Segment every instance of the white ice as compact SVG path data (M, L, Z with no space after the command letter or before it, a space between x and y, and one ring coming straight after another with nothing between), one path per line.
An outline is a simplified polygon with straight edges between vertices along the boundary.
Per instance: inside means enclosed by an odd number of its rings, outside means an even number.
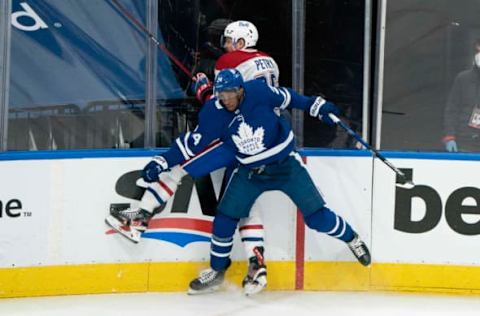
M480 300L478 296L431 295L367 292L318 292L296 291L268 291L251 298L245 297L237 290L229 290L205 295L189 296L184 293L151 293L87 295L48 297L5 299L0 299L0 315L17 316L33 315L38 316L71 316L80 315L84 316L135 315L144 316L157 315L179 316L183 315L234 316L274 316L287 315L291 316L310 315L338 316L342 315L361 316L390 316L397 315L408 316L425 315L429 316L448 315L480 315Z

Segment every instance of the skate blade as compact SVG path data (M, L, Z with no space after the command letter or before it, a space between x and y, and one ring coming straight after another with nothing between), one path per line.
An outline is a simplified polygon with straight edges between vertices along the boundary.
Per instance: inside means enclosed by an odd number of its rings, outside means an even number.
M200 295L212 293L217 291L220 289L220 285L216 285L216 286L211 287L207 289L201 290L195 290L191 288L190 287L187 293L189 295Z
M135 229L130 228L130 227L126 226L113 216L109 215L105 219L106 224L126 238L131 241L135 243L139 243L141 236L141 232ZM124 228L126 227L129 229L128 230Z
M254 282L249 282L244 285L244 290L243 288L244 295L248 296L252 296L257 294L264 290L266 288L267 282L265 277L260 277Z

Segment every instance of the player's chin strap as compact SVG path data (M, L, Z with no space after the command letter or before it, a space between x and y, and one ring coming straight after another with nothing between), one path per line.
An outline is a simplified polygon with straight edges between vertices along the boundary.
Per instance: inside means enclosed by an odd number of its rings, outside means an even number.
M370 151L398 175L401 181L400 183L396 183L397 186L407 189L412 189L415 185L412 181L408 179L404 173L396 167L375 149L370 146L363 138L354 131L346 124L342 121L335 115L332 113L328 113L329 117L331 118L333 122L342 128L350 135L353 137L367 149Z

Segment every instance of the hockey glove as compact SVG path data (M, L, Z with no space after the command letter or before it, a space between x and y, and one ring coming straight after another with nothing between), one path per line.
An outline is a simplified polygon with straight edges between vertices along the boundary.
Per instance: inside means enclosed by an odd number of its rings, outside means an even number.
M448 152L458 152L458 149L456 141L453 139L452 139L445 142L445 147Z
M451 135L446 135L442 140L445 145L445 147L446 151L451 152L458 152L458 149L456 141L455 136Z
M146 165L142 171L142 177L145 182L150 183L159 181L159 176L162 172L167 170L168 168L168 164L164 157L160 156L154 156L150 162Z
M199 102L203 103L209 100L213 93L213 90L212 85L205 73L199 72L201 73L197 73L194 77L195 79L194 86L193 84L195 95Z
M327 101L321 97L317 97L314 102L310 108L310 115L314 116L318 116L318 118L326 124L330 126L336 125L335 124L329 116L328 114L332 113L333 114L337 116L339 116L341 112L340 110L334 103Z

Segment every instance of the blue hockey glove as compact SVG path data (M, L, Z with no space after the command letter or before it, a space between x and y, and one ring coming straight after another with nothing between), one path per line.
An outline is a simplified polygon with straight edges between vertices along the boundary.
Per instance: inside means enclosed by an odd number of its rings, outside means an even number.
M340 110L334 103L327 101L320 97L317 97L314 103L311 107L310 112L310 114L314 114L318 113L318 118L328 125L331 126L335 125L335 124L329 116L328 114L332 113L333 114L337 116L339 116L341 112Z
M205 73L199 72L201 73L198 73L194 76L195 80L193 86L194 92L198 100L202 103L203 103L208 100L209 97L213 94L213 90L212 85Z
M144 181L149 183L159 181L159 176L160 174L168 169L168 164L164 157L160 156L154 156L150 162L146 165L142 171L142 177Z
M455 140L450 140L445 143L445 147L448 152L458 152L457 144Z

